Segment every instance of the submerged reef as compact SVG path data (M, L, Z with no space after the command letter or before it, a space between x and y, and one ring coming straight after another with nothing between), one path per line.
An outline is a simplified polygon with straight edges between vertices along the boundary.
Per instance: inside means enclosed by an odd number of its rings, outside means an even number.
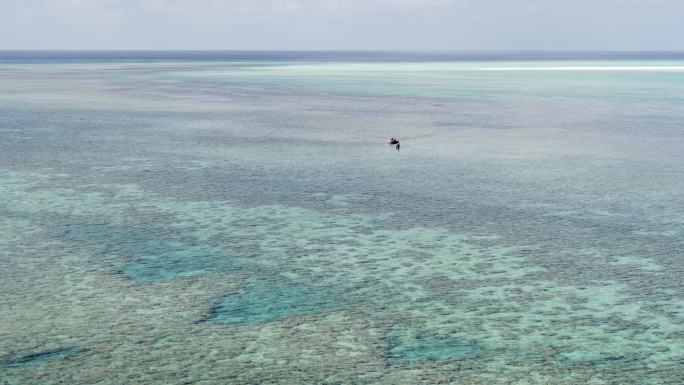
M224 62L211 61L0 63L0 320L0 383L4 385L103 384L253 384L684 385L684 263L684 143L679 122L684 121L684 73L663 71L479 71L481 62ZM407 142L400 152L381 143L390 133ZM495 62L484 67L519 65Z

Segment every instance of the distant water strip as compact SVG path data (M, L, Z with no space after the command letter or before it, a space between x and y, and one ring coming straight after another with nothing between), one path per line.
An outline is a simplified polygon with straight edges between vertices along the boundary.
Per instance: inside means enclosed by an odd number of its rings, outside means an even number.
M626 72L684 72L684 66L599 66L557 66L553 67L491 67L477 68L476 71L570 71L592 71L613 72L617 71Z

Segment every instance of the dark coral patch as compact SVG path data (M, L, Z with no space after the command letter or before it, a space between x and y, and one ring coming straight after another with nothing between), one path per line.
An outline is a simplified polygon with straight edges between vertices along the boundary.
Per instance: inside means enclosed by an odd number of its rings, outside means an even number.
M87 349L72 347L65 347L67 348L47 349L23 355L12 355L2 360L2 365L6 367L26 367L45 363L74 356L86 352Z

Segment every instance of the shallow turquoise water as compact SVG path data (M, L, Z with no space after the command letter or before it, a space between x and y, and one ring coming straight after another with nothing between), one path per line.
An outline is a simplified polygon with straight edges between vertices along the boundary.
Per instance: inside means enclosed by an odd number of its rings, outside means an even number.
M67 61L0 64L0 254L3 295L0 299L0 366L4 383L196 383L579 384L679 384L684 382L684 290L681 281L684 252L684 60L430 61L322 61L289 59L256 61ZM390 135L403 140L400 152L383 143Z

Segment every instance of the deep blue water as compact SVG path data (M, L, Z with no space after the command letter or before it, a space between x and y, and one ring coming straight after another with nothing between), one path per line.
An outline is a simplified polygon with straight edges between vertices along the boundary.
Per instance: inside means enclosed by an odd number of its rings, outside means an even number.
M389 62L424 61L440 62L447 61L519 61L590 60L679 60L684 59L684 52L676 52L600 51L422 51L261 51L32 51L0 51L0 63L71 63L144 62L177 62L182 61L229 62L282 61L333 61Z

